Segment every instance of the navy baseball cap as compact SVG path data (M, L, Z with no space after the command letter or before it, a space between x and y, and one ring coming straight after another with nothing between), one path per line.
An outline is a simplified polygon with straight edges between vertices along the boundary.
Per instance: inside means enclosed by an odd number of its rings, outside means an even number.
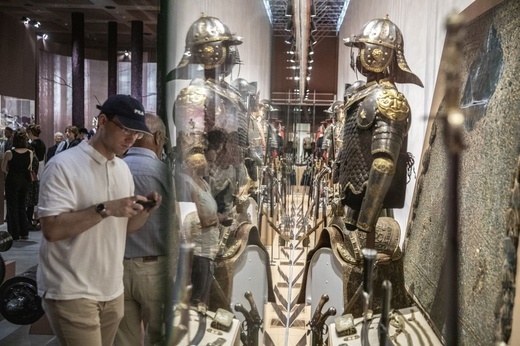
M97 106L101 113L107 115L109 114L118 116L116 117L124 127L131 130L149 133L150 132L145 122L145 113L144 108L141 102L129 95L118 94L109 97L101 106Z

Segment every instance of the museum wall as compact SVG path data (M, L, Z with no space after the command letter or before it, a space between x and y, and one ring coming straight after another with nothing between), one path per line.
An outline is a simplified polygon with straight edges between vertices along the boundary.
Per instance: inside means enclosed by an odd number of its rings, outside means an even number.
M395 216L403 231L406 227L426 132L427 121L434 92L445 35L445 22L447 15L455 11L460 12L473 2L472 0L455 0L421 1L408 0L390 1L366 0L368 1L350 1L339 35L341 42L338 55L339 67L337 89L339 97L343 95L345 83L352 83L365 77L354 72L350 67L350 48L344 45L342 40L353 35L360 34L363 26L366 22L376 18L382 18L387 15L400 29L404 38L404 55L410 68L422 81L424 89L412 84L397 84L398 89L405 95L410 105L412 114L411 128L408 133L408 151L412 153L415 159L414 171L408 184L405 205L403 209L394 210ZM400 239L404 240L404 230Z
M0 14L0 95L26 99L35 100L36 88L36 69L37 69L35 48L36 46L36 38L32 29L21 24L19 20L1 13Z

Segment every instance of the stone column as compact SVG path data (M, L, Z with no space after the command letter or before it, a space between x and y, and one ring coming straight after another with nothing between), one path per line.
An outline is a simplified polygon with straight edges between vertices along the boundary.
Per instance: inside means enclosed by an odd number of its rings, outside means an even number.
M84 36L84 13L73 12L71 16L72 20L72 125L76 126L79 128L84 127L84 89L85 67L84 60L85 56L84 49L84 45L85 41Z

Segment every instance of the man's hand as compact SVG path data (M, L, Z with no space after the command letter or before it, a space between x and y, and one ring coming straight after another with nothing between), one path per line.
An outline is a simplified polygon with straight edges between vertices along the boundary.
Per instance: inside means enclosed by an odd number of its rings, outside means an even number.
M162 201L162 196L155 192L151 192L145 197L141 195L137 195L133 197L132 203L131 210L126 210L133 214L130 217L129 222L127 226L127 231L130 233L136 231L142 227L150 213L154 211L161 205ZM146 202L150 200L155 201L155 205L150 208L145 207L136 201Z

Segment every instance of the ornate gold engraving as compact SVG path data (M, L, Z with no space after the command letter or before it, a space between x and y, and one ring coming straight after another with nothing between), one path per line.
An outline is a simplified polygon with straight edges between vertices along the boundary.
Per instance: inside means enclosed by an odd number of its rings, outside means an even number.
M384 174L390 174L395 173L395 166L393 162L389 159L385 158L376 158L373 163L372 166L375 170Z
M380 92L377 98L377 105L379 110L381 114L388 118L392 120L399 121L405 120L408 116L410 112L410 108L408 103L406 99L403 94L399 92L395 89L385 89Z

